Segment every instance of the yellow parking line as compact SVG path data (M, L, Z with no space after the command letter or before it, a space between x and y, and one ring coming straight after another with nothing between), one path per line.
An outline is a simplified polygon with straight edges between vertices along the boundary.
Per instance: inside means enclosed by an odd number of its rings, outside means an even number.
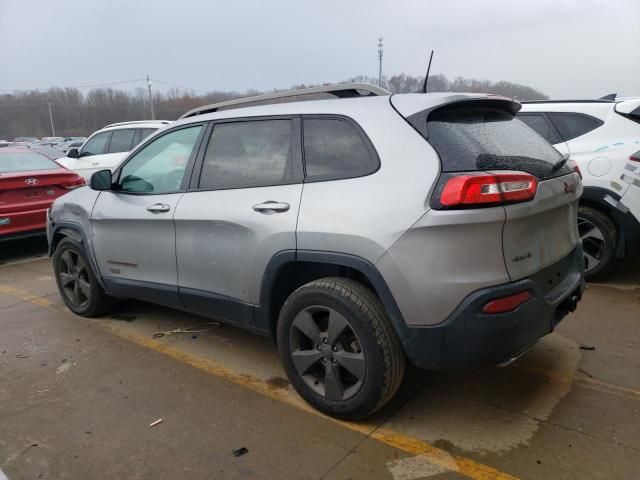
M349 429L370 437L382 443L410 454L422 456L426 461L449 471L454 471L474 480L517 480L516 478L493 468L464 457L451 455L445 451L418 439L384 428L375 429L374 425L363 422L359 423L338 420L324 415L311 407L297 397L293 398L287 395L287 391L269 384L263 380L249 374L239 373L214 361L188 353L156 340L129 332L125 332L106 324L100 324L100 327L120 337L142 346L158 352L229 381L309 413L320 416Z
M445 471L455 472L475 480L518 480L517 478L494 468L464 457L453 455L426 442L386 428L376 428L372 424L343 421L328 417L310 407L300 399L287 395L287 391L271 385L252 375L236 372L214 361L188 353L156 340L129 332L125 332L103 323L92 323L122 338L165 355L211 374L312 414L320 416L351 430L368 436L389 446L413 455L419 455L431 464L439 466ZM27 292L0 283L0 292L4 292L41 307L60 313L71 314L67 309L57 305L45 298L37 297Z

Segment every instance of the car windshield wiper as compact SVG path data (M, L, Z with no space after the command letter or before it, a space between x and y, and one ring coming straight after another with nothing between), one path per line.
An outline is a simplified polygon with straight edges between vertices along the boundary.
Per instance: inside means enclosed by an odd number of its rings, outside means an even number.
M552 170L555 171L561 168L566 164L569 159L569 155L570 154L566 153L562 155L561 159L560 159L553 165Z

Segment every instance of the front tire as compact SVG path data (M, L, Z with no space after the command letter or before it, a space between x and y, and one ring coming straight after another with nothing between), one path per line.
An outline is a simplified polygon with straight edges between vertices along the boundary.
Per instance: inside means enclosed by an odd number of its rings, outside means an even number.
M56 281L61 297L68 308L76 314L86 317L96 317L106 314L114 305L116 300L105 293L98 281L82 245L71 237L65 237L57 246L53 258L53 264Z
M618 234L614 222L605 214L592 208L581 206L578 211L578 229L580 237L583 243L583 247L585 264L585 279L591 280L600 275L604 274L612 265L615 258L615 253L617 245Z
M308 283L292 293L281 309L277 330L278 350L286 372L294 388L307 402L320 411L331 416L344 419L358 419L368 416L386 404L398 390L404 374L405 360L403 350L380 301L372 291L359 283L346 278L325 278Z

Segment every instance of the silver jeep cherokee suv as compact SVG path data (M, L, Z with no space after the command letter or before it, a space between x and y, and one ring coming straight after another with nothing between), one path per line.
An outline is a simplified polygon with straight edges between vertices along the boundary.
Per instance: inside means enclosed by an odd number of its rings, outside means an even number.
M584 291L583 260L576 224L577 202L582 190L579 174L541 137L514 116L521 105L509 99L493 95L452 93L391 95L382 89L361 85L341 85L226 102L195 109L153 135L131 152L113 174L108 170L95 173L89 187L78 189L56 200L49 214L48 236L58 288L69 309L88 318L104 314L118 297L132 297L212 317L263 335L274 335L286 373L298 393L320 411L341 418L362 418L384 405L399 388L407 360L422 369L452 369L510 361L550 331L575 306ZM316 96L334 96L338 99L305 101Z

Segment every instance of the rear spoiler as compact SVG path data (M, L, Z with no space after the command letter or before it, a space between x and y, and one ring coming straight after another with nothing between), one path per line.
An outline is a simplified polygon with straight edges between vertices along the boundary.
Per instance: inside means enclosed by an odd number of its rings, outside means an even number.
M616 103L614 108L616 112L624 116L631 117L635 119L640 119L640 98L636 99L628 100Z
M426 129L428 116L434 111L444 108L451 108L481 105L500 109L508 112L514 116L521 108L521 104L516 100L503 96L491 94L445 93L432 93L428 94L414 94L392 95L391 100L392 107L417 131L427 140L428 134Z

